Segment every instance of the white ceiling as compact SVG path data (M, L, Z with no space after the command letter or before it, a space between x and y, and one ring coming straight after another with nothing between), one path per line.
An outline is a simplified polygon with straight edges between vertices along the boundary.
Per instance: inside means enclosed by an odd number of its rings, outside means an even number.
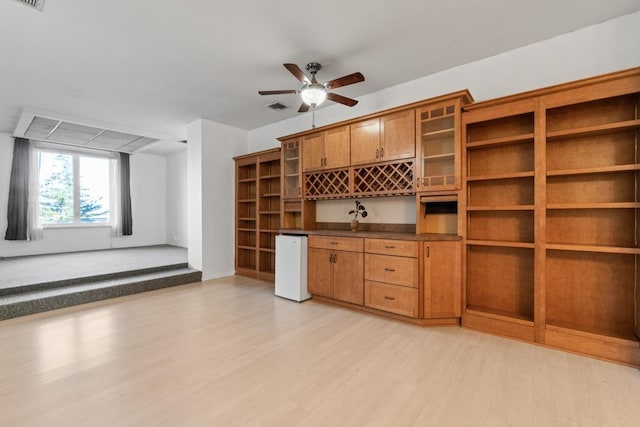
M226 2L206 0L45 0L43 11L38 11L13 0L0 1L0 132L13 133L23 107L48 111L127 128L139 129L177 141L186 137L186 124L201 117L246 130L253 129L297 115L298 95L258 96L257 90L298 89L300 84L281 64L291 62L301 66L315 60L324 66L317 76L321 83L360 70L367 81L338 89L334 92L355 98L378 90L637 11L640 0L545 0L525 1L503 0L325 0L317 3L288 0L239 0ZM278 101L290 107L282 112L268 109L266 105Z

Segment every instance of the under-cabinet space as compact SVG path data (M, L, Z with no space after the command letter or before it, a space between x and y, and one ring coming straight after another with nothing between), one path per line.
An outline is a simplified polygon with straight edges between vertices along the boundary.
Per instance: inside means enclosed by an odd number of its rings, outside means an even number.
M451 194L439 196L426 196L420 193L416 195L416 233L449 234L458 235L458 203L456 194Z
M286 229L311 230L315 228L315 201L295 200L288 200L284 199L282 203L281 222L281 228Z
M546 262L546 325L571 329L629 340L637 343L638 338L634 335L635 321L635 302L638 276L637 255L627 255L603 253L548 250Z
M534 249L522 248L507 248L469 245L467 251L467 278L466 301L467 309L496 315L506 319L511 318L533 321L534 305Z

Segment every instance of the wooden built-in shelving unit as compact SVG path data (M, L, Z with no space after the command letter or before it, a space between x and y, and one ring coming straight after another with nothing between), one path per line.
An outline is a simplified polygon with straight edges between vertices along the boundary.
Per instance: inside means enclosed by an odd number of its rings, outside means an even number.
M464 302L463 325L474 329L508 336L640 367L640 348L638 280L640 185L640 164L638 153L640 94L640 68L469 106L463 115L465 146L465 207Z
M279 232L280 227L281 197L281 157L279 148L234 158L236 166L236 274L267 280L274 280L275 274L275 237Z
M474 104L471 95L465 90L280 138L283 155L265 152L250 161L248 156L237 158L236 219L236 271L263 277L273 277L274 241L278 229L303 231L315 228L315 200L416 194L416 232L424 241L420 244L418 285L408 287L374 275L365 276L364 300L360 300L362 285L352 289L335 277L316 287L315 295L375 311L389 311L394 317L454 323L461 314L464 327L640 367L640 158L638 143L640 129L640 68L624 71ZM335 256L317 258L336 270ZM380 258L369 254L369 269ZM340 296L343 288L349 290L349 298ZM426 243L438 239L457 243ZM399 257L396 251L385 256Z

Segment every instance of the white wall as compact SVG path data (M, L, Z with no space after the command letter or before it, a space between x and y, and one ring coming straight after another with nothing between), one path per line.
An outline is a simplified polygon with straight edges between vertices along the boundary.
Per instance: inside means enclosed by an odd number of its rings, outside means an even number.
M167 172L166 179L167 183L166 230L167 243L175 246L188 247L188 190L187 179L188 175L187 170L187 151L185 150L180 152L167 156L166 161Z
M247 131L219 124L208 120L200 119L188 125L187 131L189 143L187 147L188 177L188 213L189 265L203 272L203 280L232 275L234 271L234 219L235 165L232 157L248 152Z
M485 100L629 68L640 66L640 12L628 15L491 57L457 67L360 97L358 106L351 108L335 105L316 110L316 125L320 126L369 114L390 108L467 88L477 101ZM302 114L297 117L249 131L249 152L276 147L280 144L275 138L311 129L311 114ZM345 202L337 201L322 202L317 211L317 220L323 222L341 217ZM369 220L377 222L394 222L389 218L395 218L398 209L410 212L409 206L401 208L392 203L385 207L381 206L378 213ZM406 204L414 204L413 200L405 199Z
M166 243L166 169L164 157L142 154L136 154L131 157L131 185L133 228L134 235L112 238L110 227L97 227L44 229L44 239L37 241L7 241L3 239L7 224L7 209L10 173L13 153L13 138L8 134L0 134L0 257L6 257L38 254L89 250L162 244Z

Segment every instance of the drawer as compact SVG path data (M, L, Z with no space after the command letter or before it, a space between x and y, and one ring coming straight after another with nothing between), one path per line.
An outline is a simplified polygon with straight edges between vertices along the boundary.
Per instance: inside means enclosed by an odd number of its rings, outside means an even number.
M419 242L413 241L378 239L365 239L365 252L389 255L412 257L418 257L419 249Z
M419 317L419 304L418 289L392 285L368 281L365 281L365 306L410 317Z
M419 260L415 258L400 257L365 253L365 279L368 280L393 284L403 286L417 288L419 281Z
M317 248L335 250L339 250L361 252L363 251L363 239L361 238L338 237L324 236L317 236L311 235L309 237L308 246Z

